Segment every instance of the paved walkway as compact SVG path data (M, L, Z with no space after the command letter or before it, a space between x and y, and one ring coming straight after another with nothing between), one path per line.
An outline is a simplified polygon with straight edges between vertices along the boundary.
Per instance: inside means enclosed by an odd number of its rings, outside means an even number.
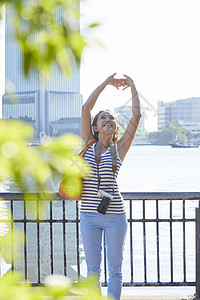
M190 297L186 297L186 298L178 296L123 296L122 295L121 300L192 300L192 298ZM75 296L69 296L64 299L69 300L79 300L83 298L76 296ZM50 299L49 298L49 297L44 297L44 300ZM94 300L96 299L92 299L90 300Z
M185 297L175 296L123 296L122 295L121 300L191 300L193 299L189 297L183 298Z

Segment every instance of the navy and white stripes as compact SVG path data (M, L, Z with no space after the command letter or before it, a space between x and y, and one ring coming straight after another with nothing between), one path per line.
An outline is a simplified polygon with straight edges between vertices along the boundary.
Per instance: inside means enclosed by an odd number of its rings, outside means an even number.
M81 212L97 212L97 208L101 200L97 195L98 190L97 169L97 165L95 161L95 154L94 149L95 143L89 147L89 148L84 156L84 158L90 165L92 169L92 174L88 177L83 180L82 198L81 205ZM111 153L109 148L106 152L101 155L101 161L99 165L99 176L101 176L101 181L99 189L101 189L108 193L113 194L113 179L112 164L112 160ZM117 170L115 174L114 183L114 197L109 206L107 213L124 213L125 209L124 208L124 201L119 190L116 179L120 168L122 163L118 155L117 157Z

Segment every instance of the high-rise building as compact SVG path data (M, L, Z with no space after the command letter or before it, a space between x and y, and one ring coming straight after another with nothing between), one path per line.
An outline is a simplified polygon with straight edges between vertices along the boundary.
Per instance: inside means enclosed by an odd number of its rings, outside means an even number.
M72 55L70 59L71 69L71 76L68 78L64 77L58 67L52 68L51 77L45 84L39 77L39 75L36 70L31 72L27 79L23 73L22 64L22 55L18 45L13 39L10 39L11 29L8 22L5 21L5 76L7 82L12 82L15 87L15 93L3 94L2 105L2 114L5 119L15 118L23 120L34 126L35 130L35 137L38 138L46 135L54 137L64 133L73 132L71 133L80 134L80 123L82 100L82 96L80 93L80 73L79 66L76 62L75 58ZM61 15L58 15L58 22L61 22ZM5 20L8 19L8 15L5 15ZM32 0L27 0L31 3Z
M194 133L200 132L200 97L191 97L191 98L180 100L173 101L164 103L163 101L158 101L158 130L161 130L164 125L169 122L171 123L175 123L176 122L183 126L185 129L189 130Z

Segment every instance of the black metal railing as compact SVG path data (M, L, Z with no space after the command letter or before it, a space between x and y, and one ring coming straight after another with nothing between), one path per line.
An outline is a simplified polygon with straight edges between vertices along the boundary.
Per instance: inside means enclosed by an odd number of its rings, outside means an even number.
M200 193L123 193L126 207L128 224L128 232L125 246L123 270L124 286L196 286L196 293L200 298L200 197ZM82 276L86 276L86 267L84 259L84 253L79 230L79 203L75 201L68 201L57 195L57 199L50 201L42 201L46 206L45 214L41 205L35 199L35 194L29 194L28 201L24 203L23 194L17 193L2 193L1 196L10 209L11 214L1 220L0 227L3 223L6 230L18 228L23 234L22 245L15 246L10 252L10 257L2 258L1 267L3 274L9 269L20 270L24 275L24 279L30 281L34 285L42 284L46 275L51 274L62 274L77 280ZM102 285L107 286L106 249L104 245Z

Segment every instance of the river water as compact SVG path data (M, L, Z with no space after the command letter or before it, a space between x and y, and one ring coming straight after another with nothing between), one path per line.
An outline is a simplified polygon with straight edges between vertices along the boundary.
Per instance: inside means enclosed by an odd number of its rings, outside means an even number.
M132 146L126 156L118 176L118 180L121 192L170 192L174 191L179 192L199 192L200 190L199 172L200 166L200 148L186 148L182 149L176 148L171 148L171 146Z
M200 162L200 148L182 149L171 148L171 146L132 146L129 151L124 161L118 176L118 182L121 192L200 192L199 176ZM139 282L144 280L143 271L143 241L142 224L138 223L133 226L134 262L134 280ZM156 281L156 239L155 224L149 224L146 229L148 235L147 244L147 277L148 281ZM169 243L169 224L167 223L160 225L161 239L162 245L160 249L161 261L160 260L161 274L161 281L170 281L170 270L168 262L170 258ZM182 275L183 264L182 263L182 246L183 242L182 231L182 224L176 223L173 230L175 236L174 243L174 281L183 280ZM194 234L189 234L194 231L194 225L187 223L186 230L187 245L191 245L186 248L187 263L186 266L187 276L187 280L194 281L195 271L195 247ZM124 251L123 277L124 281L130 281L130 246L129 229L128 232ZM155 201L151 201L146 204L147 213L148 217L155 217ZM169 201L163 201L160 207L160 212L163 216L168 214L169 208ZM194 217L194 208L199 204L193 201L188 204L189 217ZM134 218L141 218L141 205L135 203ZM175 216L179 217L181 209L181 200L174 207L173 212ZM84 277L86 274L86 268L85 261L81 258L81 272ZM0 189L3 192L8 192L10 187L6 184L1 184ZM182 294L185 296L193 292L193 288L185 288ZM172 288L168 288L166 293L168 294L181 293L179 292L174 292ZM124 289L125 295L129 290L133 295L133 291L129 289ZM155 290L148 288L148 292L142 292L147 294L151 290L156 294ZM134 294L139 293L136 287ZM55 183L55 192L58 187ZM163 287L161 292L157 292L163 294ZM140 289L140 295L142 290Z
M186 148L182 149L176 148L171 148L171 146L132 146L126 156L118 176L118 182L121 192L169 192L173 191L180 192L199 192L200 190L199 172L200 166L200 148L192 148L190 149ZM0 192L7 192L11 190L8 183L4 184L0 183ZM55 184L55 192L59 186Z

